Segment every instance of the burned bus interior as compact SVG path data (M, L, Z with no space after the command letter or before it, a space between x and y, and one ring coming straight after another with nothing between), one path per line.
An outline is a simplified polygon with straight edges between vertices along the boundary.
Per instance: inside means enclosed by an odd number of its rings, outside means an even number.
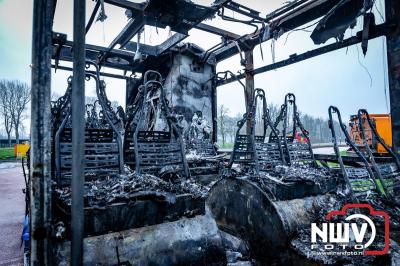
M264 15L245 1L217 0L207 5L188 0L148 0L143 2L123 0L95 0L90 10L86 1L73 0L73 35L52 30L60 0L35 0L33 25L31 143L28 170L27 210L30 222L29 257L31 265L326 265L399 265L400 165L398 152L400 141L400 113L398 106L400 99L400 2L393 0L385 0L385 23L376 24L373 10L376 0L297 0L285 2L281 7ZM277 69L353 45L360 46L364 54L368 53L368 41L380 37L385 37L387 47L391 118L393 141L390 145L381 138L367 109L354 110L363 141L360 145L353 140L337 106L326 107L332 138L333 154L319 154L313 150L313 144L299 114L302 106L297 104L295 93L282 94L282 101L277 118L272 120L268 106L268 92L253 80L257 74ZM367 204L390 214L390 243L391 251L381 256L344 256L310 255L310 225L326 216L329 211L339 210L348 202ZM246 112L238 122L232 150L218 148L217 87L235 82L242 89ZM316 26L309 35L317 48L256 68L253 61L253 52L260 45L311 23ZM108 46L87 43L85 37L95 24L109 20L107 9L113 7L125 12L126 24ZM113 106L108 96L105 78L123 80L126 106ZM70 72L64 95L51 101L51 79L56 70ZM169 38L156 45L145 44L142 40L146 26L170 30ZM198 31L219 37L221 42L207 49L185 40ZM234 74L230 68L218 73L217 64L235 55L238 59L243 71ZM354 152L349 155L342 154L337 136L339 131L344 133L346 147ZM95 102L85 104L85 85L95 87ZM360 31L347 38L344 34L362 16L363 24ZM366 131L384 150L383 156L370 149ZM385 239L385 222L378 218L373 220L378 226L376 239ZM233 25L228 28L218 28L210 23L215 17ZM245 34L237 34L234 30L237 24L246 24L251 30ZM372 247L378 250L385 249L380 243ZM298 141L295 134L302 134L304 141Z

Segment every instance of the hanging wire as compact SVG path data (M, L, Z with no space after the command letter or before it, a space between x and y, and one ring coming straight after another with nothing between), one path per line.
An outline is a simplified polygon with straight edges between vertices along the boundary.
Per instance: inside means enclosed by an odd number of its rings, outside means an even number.
M380 9L383 9L382 4L383 3L379 0L378 0L379 4L380 7L378 8L376 1L377 0L375 0L373 4L373 7L375 7L375 9L379 15L382 21L382 23L385 22L385 19Z
M384 86L384 90L386 109L389 114L388 92L387 94L388 88L388 80L387 75L388 71L387 66L387 55L385 41L384 37L381 37L382 43L382 56L383 72Z
M365 70L369 77L370 81L370 87L372 87L373 81L373 79L367 67L361 62L360 58L360 54L359 50L358 45L355 45L357 50L357 57L359 65Z
M387 54L385 42L385 38L381 36L382 46L382 58L383 72L384 86L384 90L385 102L387 113L389 113L388 91L388 76L387 78L388 69ZM375 0L373 6L374 6L382 21L380 22L384 23L385 19L381 11L382 8L383 10L382 1L378 0L379 6L378 8L377 1Z
M321 21L319 20L307 26L300 28L294 29L290 31L287 33L286 38L284 44L285 46L288 40L289 35L294 32L298 31L309 32L309 33L313 31L308 29L318 24Z

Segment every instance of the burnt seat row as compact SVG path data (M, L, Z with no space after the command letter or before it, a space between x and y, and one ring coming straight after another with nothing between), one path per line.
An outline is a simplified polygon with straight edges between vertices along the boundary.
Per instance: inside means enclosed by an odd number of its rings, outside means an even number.
M261 89L256 89L254 93L254 97L251 110L243 115L243 118L239 121L232 155L230 161L230 168L234 164L240 164L245 167L254 168L256 173L273 170L277 165L285 165L313 167L317 166L313 153L308 133L304 128L300 120L294 95L290 93L285 96L285 100L277 117L275 122L272 123L266 101L265 92ZM293 130L290 135L287 132L289 115L288 115L290 106L293 114L292 123ZM303 134L305 141L304 143L298 141L294 138L298 130ZM262 134L257 136L256 132L257 122L262 122ZM261 110L261 119L256 119L257 114L259 109ZM268 127L271 131L267 142L266 137ZM279 125L282 125L282 130L277 129Z
M167 102L162 82L162 78L161 74L155 71L147 71L144 76L144 84L139 87L139 91L137 105L133 110L132 118L126 130L125 145L126 163L136 170L137 173L144 173L156 175L172 173L176 173L189 178L189 170L185 155L184 143L182 136L182 129L179 127L177 118L173 116ZM156 129L157 125L154 124L155 117L160 118L165 125L158 126L166 128L165 130Z
M97 178L120 173L124 170L122 147L122 121L113 110L110 103L107 98L105 90L105 83L99 79L99 75L87 73L87 78L95 80L97 99L93 104L86 104L86 114L85 137L84 171L86 179ZM68 80L68 87L64 96L60 97L57 101L53 101L51 106L52 118L51 124L52 136L52 162L53 176L58 185L70 185L72 166L73 149L72 142L71 99L72 81L71 76Z
M182 136L182 129L179 125L178 120L172 113L165 97L161 75L154 71L147 71L144 76L142 85L140 86L138 96L134 104L127 112L126 117L122 118L113 110L105 92L105 83L101 81L98 75L86 74L95 80L97 99L94 103L86 105L85 147L85 178L99 178L124 172L124 164L126 164L138 173L158 175L176 173L186 177L190 176L189 166L186 160L186 154L185 143ZM72 161L72 136L71 113L71 79L69 79L66 93L56 101L52 103L52 132L53 174L58 184L70 184ZM202 156L215 156L216 152L211 140L193 140L190 144L190 149L197 149ZM191 165L194 174L204 174L198 161L196 165ZM219 174L219 164L215 164L211 169L214 175ZM155 125L155 117L165 124L160 126Z
M393 206L400 206L400 162L398 157L394 151L389 147L379 135L373 122L365 109L360 109L357 114L359 122L361 136L364 144L362 147L358 147L351 138L342 120L340 112L338 108L334 106L329 106L329 124L334 144L335 154L340 166L341 173L346 182L347 187L353 198L358 201L370 203L376 201L376 199ZM343 133L347 144L356 157L360 158L361 165L357 167L346 165L343 161L342 155L339 149L333 121L333 114L337 114L340 129ZM367 122L371 130L373 137L383 146L391 160L388 162L378 162L378 158L376 154L372 152L366 136L365 121Z

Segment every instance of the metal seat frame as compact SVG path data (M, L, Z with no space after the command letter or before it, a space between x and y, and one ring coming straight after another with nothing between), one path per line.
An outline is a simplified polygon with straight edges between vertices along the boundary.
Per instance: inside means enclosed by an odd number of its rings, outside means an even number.
M166 99L162 83L162 78L161 74L155 71L149 70L144 74L144 84L139 87L141 100L139 100L140 105L138 105L131 123L134 127L134 132L133 136L135 160L135 170L137 174L146 173L156 174L156 170L161 170L164 166L181 165L184 177L191 177L185 155L185 150L181 130L178 125L178 122L174 116L172 116ZM168 132L160 131L148 131L146 127L147 106L146 101L148 94L156 91L160 91L159 114L166 120L169 130ZM154 78L149 80L151 74ZM147 166L144 166L145 160Z
M311 143L308 133L305 129L300 119L300 116L297 109L296 98L293 93L289 93L285 95L284 103L281 106L280 112L275 121L272 128L275 128L278 134L271 132L269 139L269 142L274 142L281 143L286 160L289 165L300 164L310 165L313 167L317 167L318 165L316 161L312 150ZM298 127L302 133L307 140L307 144L295 144L294 141L295 135ZM292 119L293 123L292 128L291 135L287 136L288 118L289 120L288 114L289 106L291 105L293 109L293 115ZM283 124L281 132L279 131L278 127L281 122ZM277 134L280 137L276 137Z
M103 121L107 128L100 128L105 126L99 126L100 122L97 122L98 126L94 126L95 122L93 117L89 117L90 112L87 108L94 108L94 105L86 105L88 115L87 120L93 119L90 122L91 126L85 128L85 164L90 165L89 169L85 169L85 175L93 174L97 177L105 175L110 175L124 172L123 149L122 139L124 130L120 120L117 116L112 108L105 91L105 82L100 80L98 64L87 60L86 65L87 70L90 66L94 66L96 70L95 74L86 72L86 80L94 79L96 83L97 102L101 105L101 112ZM54 156L55 174L56 182L61 185L62 183L61 179L67 175L62 171L69 167L69 161L72 157L72 152L71 147L72 136L67 134L70 133L71 103L72 77L69 77L67 90L64 96L60 97L56 102L52 102L52 119Z
M261 169L263 166L276 163L276 162L269 161L268 154L271 150L270 144L265 142L266 133L269 126L271 129L271 134L280 139L277 132L271 121L264 91L258 88L254 91L252 106L249 112L244 114L242 119L237 122L238 130L237 128L233 151L228 167L231 168L234 163L247 164L254 164L256 173L259 174L260 170L266 170L265 168ZM258 101L261 101L262 106L263 135L257 136L255 132L257 104ZM280 157L280 163L284 164L286 163L283 155L282 146L278 146ZM248 125L248 134L239 134L244 125Z
M388 190L385 181L386 175L382 173L382 169L376 162L374 154L369 146L368 141L365 137L365 129L362 122L363 116L365 117L371 129L373 135L376 139L384 148L393 159L398 171L400 168L399 160L397 156L393 151L383 140L379 135L369 116L368 112L364 109L360 109L357 113L365 150L361 151L351 139L346 127L343 123L339 109L334 106L330 106L328 110L329 116L329 126L331 131L335 154L338 162L345 182L351 194L351 196L354 200L358 200L362 195L376 192L379 196L381 198L387 201L393 202L394 197L393 193ZM343 162L342 156L339 150L335 130L333 124L333 114L336 113L341 130L345 136L346 143L355 153L361 160L364 166L359 168L350 167L346 167ZM372 185L371 189L367 188L367 190L361 192L355 191L354 183L367 178Z

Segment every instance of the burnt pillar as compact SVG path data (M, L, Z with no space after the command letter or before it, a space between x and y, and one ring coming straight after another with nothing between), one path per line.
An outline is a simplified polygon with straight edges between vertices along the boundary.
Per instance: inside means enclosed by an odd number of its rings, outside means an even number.
M85 28L85 13L86 1L78 0L74 0L73 31L73 72L71 105L72 111L72 150L73 154L72 161L72 175L71 188L72 192L71 215L71 266L83 265L83 247L84 225L84 201L83 197L84 191L84 164L85 126L85 38L86 31Z
M32 48L31 79L31 117L30 180L30 236L30 255L31 265L49 265L51 261L49 250L50 246L51 210L51 195L50 191L51 181L51 146L50 142L51 138L50 127L51 112L50 108L51 82L51 63L52 41L52 22L54 11L54 0L35 0L33 7Z
M140 86L141 80L136 78L127 78L126 81L126 103L125 110L128 110L128 106L133 104L136 97L138 93L138 87Z
M393 146L396 152L399 152L400 144L400 22L400 1L396 0L385 0L385 11L386 19L387 23L392 24L396 24L395 29L386 35L387 45L388 69L390 102L392 125Z
M254 87L254 76L252 72L254 70L253 49L250 50L245 52L245 96L246 112L249 112L251 109L253 99ZM250 134L250 128L251 126L248 120L247 127L247 134Z

